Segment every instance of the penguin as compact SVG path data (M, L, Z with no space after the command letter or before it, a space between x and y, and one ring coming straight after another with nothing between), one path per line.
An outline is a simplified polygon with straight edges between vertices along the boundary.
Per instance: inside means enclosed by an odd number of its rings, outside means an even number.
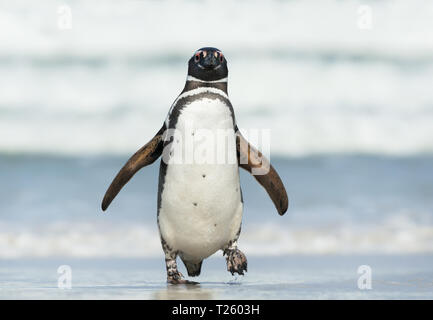
M236 273L243 276L247 269L247 259L244 253L238 249L237 241L240 235L243 210L243 201L239 175L239 167L251 173L267 192L280 215L284 214L288 207L288 197L280 177L268 160L243 137L237 126L234 111L227 92L228 69L226 58L220 50L212 47L205 47L197 50L189 60L187 78L184 88L172 105L165 120L156 135L130 158L117 174L106 192L102 202L102 208L104 212L122 188L138 170L154 162L161 156L157 203L157 220L162 247L165 257L167 282L173 284L183 284L196 283L185 279L178 269L176 260L178 255L183 262L189 276L194 277L200 275L203 260L221 250L226 259L227 269L232 275ZM225 144L221 147L211 138L223 134ZM214 159L224 152L222 162Z

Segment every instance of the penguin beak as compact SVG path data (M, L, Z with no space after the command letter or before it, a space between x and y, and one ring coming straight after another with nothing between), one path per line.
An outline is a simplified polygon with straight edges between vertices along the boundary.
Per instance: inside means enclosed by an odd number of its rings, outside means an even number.
M215 52L211 51L208 51L205 57L203 58L201 63L204 68L207 69L214 69L219 65L219 61L215 55Z

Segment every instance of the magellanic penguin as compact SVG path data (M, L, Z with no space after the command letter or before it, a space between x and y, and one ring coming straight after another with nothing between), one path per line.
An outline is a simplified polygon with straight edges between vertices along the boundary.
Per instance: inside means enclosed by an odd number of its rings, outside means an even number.
M233 108L227 94L227 83L228 71L226 58L217 48L205 47L196 51L189 61L187 79L184 89L174 102L162 127L153 138L130 158L114 179L107 191L102 203L102 211L106 209L121 189L138 170L152 163L162 155L160 166L158 194L158 226L167 269L167 282L175 284L192 282L185 280L177 268L176 259L178 254L186 267L189 276L199 276L201 269L202 261L221 249L226 258L228 272L242 274L248 269L246 256L237 248L237 241L240 234L243 209L243 203L239 175L239 167L249 171L266 190L281 216L288 209L288 197L282 181L267 159L242 136L236 124ZM225 144L223 148L206 145L218 139L203 139L217 136L223 131ZM197 160L196 154L206 154L206 158ZM217 152L216 157L207 157L213 150ZM227 153L219 157L222 150ZM215 161L218 157L224 161Z

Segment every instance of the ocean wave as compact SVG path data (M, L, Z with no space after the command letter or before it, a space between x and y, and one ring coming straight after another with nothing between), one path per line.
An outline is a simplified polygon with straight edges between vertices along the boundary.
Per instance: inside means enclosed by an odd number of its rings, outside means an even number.
M431 67L433 63L433 51L409 52L388 51L379 49L369 50L362 48L357 48L301 47L283 47L276 45L275 47L259 48L228 48L230 61L245 61L253 63L259 60L269 59L280 62L318 62L325 65L343 63L383 65L389 65L409 71L419 68ZM152 66L184 66L187 59L189 59L190 51L181 51L177 49L168 50L162 47L160 52L152 52L142 51L127 53L116 53L112 54L108 52L92 53L51 52L47 54L0 54L0 68L24 67L30 67L35 69L81 67L96 69L112 67L137 68L147 69ZM245 49L251 52L245 57Z
M400 254L433 253L433 225L418 224L405 217L397 217L379 224L369 225L309 226L294 226L271 223L253 224L244 228L239 241L240 248L249 256L274 256L294 254ZM98 226L82 223L52 223L47 225L26 229L4 224L0 225L0 259L7 259L60 256L81 258L126 257L140 258L145 257L162 257L162 251L156 226L118 224L114 226Z
M237 52L246 49L262 50L275 49L303 53L299 48L310 48L320 53L322 48L326 48L331 52L346 52L350 49L358 49L367 54L381 51L399 56L415 52L420 57L433 51L428 39L432 37L431 16L433 9L431 2L427 0L406 1L402 0L365 3L372 9L373 21L372 30L360 30L358 24L360 1L347 1L325 0L318 4L314 1L271 1L267 3L260 1L227 1L222 9L211 1L133 1L120 3L115 0L100 2L76 1L67 4L71 10L71 29L63 30L57 24L58 17L57 10L62 4L52 0L46 1L41 5L28 0L21 0L7 5L1 5L0 17L1 25L2 53L16 55L25 52L36 56L62 52L95 54L134 52L147 54L172 53L195 50L206 40ZM197 27L197 22L202 18L203 12L213 12L207 18L208 28Z
M316 154L321 153L365 153L407 155L433 152L433 98L430 87L433 68L410 74L396 72L385 66L357 66L342 64L330 67L296 63L281 63L270 58L256 63L257 74L251 75L248 61L239 61L230 76L229 93L236 115L238 126L244 129L271 129L271 144L273 153L284 156ZM35 71L23 69L0 73L0 84L3 89L0 93L0 151L20 153L99 154L129 154L145 143L157 131L164 120L171 104L182 88L186 73L185 66L165 67L150 66L148 72L140 72L129 69L106 68L97 72L72 68L68 70Z
M281 107L269 108L241 108L237 113L238 125L244 134L252 130L270 129L270 137L271 155L284 157L339 153L344 154L352 153L406 156L433 153L433 115L422 111L408 115L404 112L382 112L374 115L364 111L348 110L332 113L312 107L310 115L307 110L277 111ZM21 110L3 111L0 123L0 153L50 154L67 155L131 154L148 141L155 133L163 122L164 116L159 110L115 107L103 113L95 111L74 112L66 110L55 112L55 116L47 112L30 110L26 115L26 109Z
M433 9L429 1L419 0L409 3L401 1L370 3L375 24L370 32L357 27L358 1L328 1L318 4L313 1L273 1L266 5L259 1L229 1L222 12L213 2L175 1L132 1L121 4L117 1L94 2L76 1L70 4L73 16L73 28L61 31L56 25L58 2L49 0L42 5L27 1L16 1L6 7L0 4L0 88L0 152L10 153L87 154L130 154L152 137L164 120L171 104L184 85L187 61L194 50L203 45L213 45L222 49L229 61L229 92L239 127L247 129L272 129L272 153L284 156L292 156L328 153L361 153L411 155L433 152L433 98L431 87L433 72L433 49L428 39L432 39L431 16ZM209 28L196 28L204 11L213 13L208 22Z

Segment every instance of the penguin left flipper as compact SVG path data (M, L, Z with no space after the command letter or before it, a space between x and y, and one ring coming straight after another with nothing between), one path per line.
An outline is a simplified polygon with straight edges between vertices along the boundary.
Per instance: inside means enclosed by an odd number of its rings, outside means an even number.
M262 153L255 148L245 139L237 128L236 133L237 137L236 141L238 162L240 167L251 173L254 177L265 189L272 200L279 214L282 215L288 210L288 196L280 177L267 158L262 155Z
M134 154L126 163L118 173L114 179L106 192L101 206L104 212L126 183L131 179L134 174L142 168L156 161L162 153L163 149L163 135L165 128L165 123L154 137L145 145Z

